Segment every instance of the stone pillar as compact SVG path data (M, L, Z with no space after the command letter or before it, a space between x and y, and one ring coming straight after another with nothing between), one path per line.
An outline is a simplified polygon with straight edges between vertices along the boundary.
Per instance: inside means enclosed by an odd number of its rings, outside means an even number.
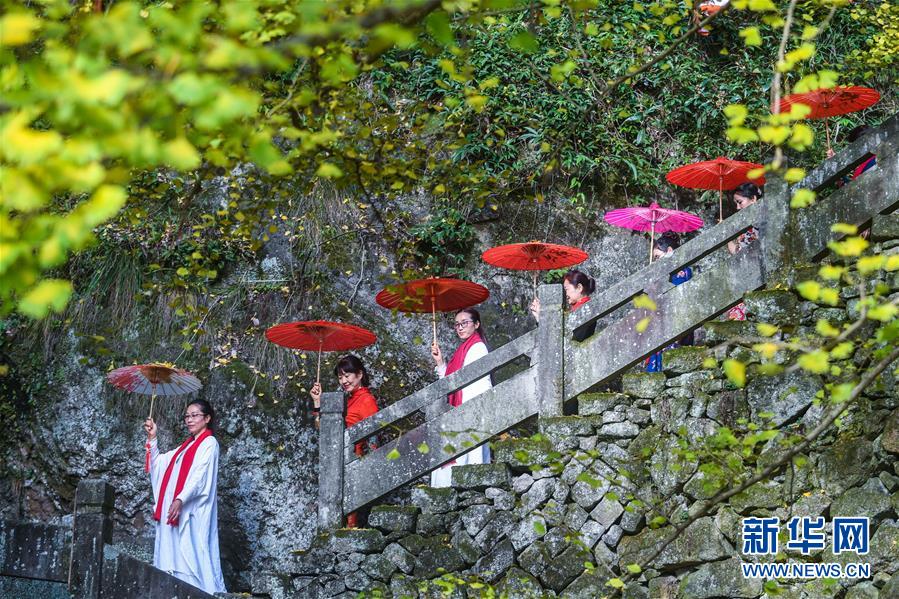
M538 296L541 304L539 325L537 331L537 343L536 360L537 376L536 383L538 398L539 416L559 416L563 414L564 391L563 387L564 379L563 361L564 349L564 325L562 301L563 297L562 286L558 285L541 285L538 290Z
M320 432L319 446L320 450L318 513L319 530L338 529L342 524L343 515L344 481L344 443L345 427L343 394L338 392L323 393L321 401Z
M80 481L76 490L72 546L68 587L72 596L84 599L96 599L100 597L104 551L104 545L112 541L112 524L111 513L114 502L114 488L103 480L88 479Z
M781 177L772 174L768 176L765 186L763 220L759 228L759 237L762 253L763 276L767 281L777 273L783 274L784 269L790 266L794 258L796 237L792 234L795 220L791 218L790 202L791 198L791 189Z

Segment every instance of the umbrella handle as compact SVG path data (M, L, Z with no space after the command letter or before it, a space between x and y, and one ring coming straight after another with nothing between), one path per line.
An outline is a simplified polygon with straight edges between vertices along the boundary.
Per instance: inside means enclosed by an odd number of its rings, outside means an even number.
M828 153L832 152L830 137L829 130L829 119L825 118L824 121L825 121L826 141L828 152Z
M433 343L435 344L437 343L436 324L436 300L432 293L431 301L432 307L432 321Z
M533 281L533 287L534 297L537 298L537 283L538 275L537 271L533 271L532 273Z
M321 357L322 351L320 345L320 348L318 352L317 366L316 379L316 383L320 383L320 377Z
M723 177L719 176L719 223L723 222Z
M652 264L654 241L654 226L655 222L653 220L651 223L651 236L649 250L649 264Z
M155 387L154 385L153 393L151 397L151 402L149 414L149 418L152 419L153 417L153 409L155 401L156 394L155 393Z

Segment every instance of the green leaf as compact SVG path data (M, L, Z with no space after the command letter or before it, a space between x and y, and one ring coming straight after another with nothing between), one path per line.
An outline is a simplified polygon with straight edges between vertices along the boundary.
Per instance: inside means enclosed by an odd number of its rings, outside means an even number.
M451 28L449 15L444 10L438 10L429 14L425 21L425 25L429 34L437 41L445 47L450 47L455 46L455 39Z
M539 49L539 45L535 37L529 31L521 31L512 36L509 41L509 46L512 48L528 54L534 53Z
M607 585L617 589L622 589L625 585L623 581L619 578L613 578L606 582Z
M636 575L640 574L642 571L641 567L637 564L635 563L631 563L633 564L627 564L626 567L629 573Z
M770 324L764 323L759 323L755 326L758 332L761 336L770 337L774 335L778 332L778 327Z
M388 460L395 460L399 458L400 456L400 452L395 448L394 448L384 457Z
M422 454L426 454L429 453L430 449L427 443L426 442L422 442L417 446L417 450Z
M815 281L804 281L797 284L796 289L803 298L814 302L819 299L822 287L821 284Z
M533 520L533 528L536 533L541 536L545 535L546 529L544 522L540 520Z

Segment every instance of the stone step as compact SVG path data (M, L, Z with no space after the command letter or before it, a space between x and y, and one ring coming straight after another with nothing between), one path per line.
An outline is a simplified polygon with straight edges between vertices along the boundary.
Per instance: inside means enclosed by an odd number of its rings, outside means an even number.
M508 465L501 463L494 464L482 464L455 466L452 469L452 486L457 489L472 490L483 490L490 487L509 489L511 484L511 475Z

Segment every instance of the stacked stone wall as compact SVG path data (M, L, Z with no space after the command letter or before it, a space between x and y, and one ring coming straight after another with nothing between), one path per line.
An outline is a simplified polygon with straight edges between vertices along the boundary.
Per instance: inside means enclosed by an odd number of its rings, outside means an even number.
M586 393L578 398L578 416L540 419L538 437L495 442L493 464L455 468L452 489L414 488L409 505L373 507L367 529L338 531L318 537L310 550L296 553L290 573L259 572L253 576L254 593L278 599L285 597L418 596L601 597L613 590L605 582L628 573L628 565L644 560L671 534L672 526L655 527L662 515L673 525L686 521L713 494L696 465L680 449L710 438L722 427L744 432L752 422L769 421L791 434L803 435L821 421L820 377L800 371L762 377L755 372L762 358L747 349L719 344L733 336L756 335L755 322L775 323L785 336L810 334L821 317L836 325L856 318L857 291L845 289L838 307L825 307L806 301L783 287L749 293L744 300L751 315L748 322L712 322L704 326L704 345L665 351L663 373L632 372L623 376L619 392ZM868 387L855 405L792 468L735 496L694 522L622 591L624 597L689 599L774 597L774 592L760 580L742 577L740 562L861 562L870 564L872 577L862 580L782 580L779 597L795 598L839 597L853 599L899 597L899 394L894 366ZM774 556L751 557L742 553L741 520L748 516L777 517L785 524L792 516L864 516L870 518L870 552L866 555L787 551ZM899 253L899 216L877 218L871 231L876 250ZM742 390L730 384L718 365L728 355L749 363L749 382ZM783 448L771 440L757 458L760 465L776 460ZM899 294L899 273L884 272L876 282ZM794 273L798 280L817 271L812 266Z

